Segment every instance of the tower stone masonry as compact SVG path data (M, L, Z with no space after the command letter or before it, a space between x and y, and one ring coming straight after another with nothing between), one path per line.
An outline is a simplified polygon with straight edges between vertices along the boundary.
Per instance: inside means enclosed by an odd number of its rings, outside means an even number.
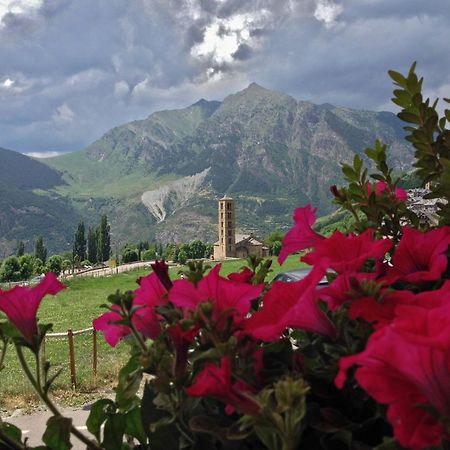
M236 255L235 236L235 226L236 222L235 217L235 203L232 198L225 196L219 200L218 217L219 244L217 254L217 259L229 257L233 257Z
M268 256L268 248L261 242L256 239L252 234L246 235L236 234L236 222L235 201L226 195L218 201L218 235L219 239L214 245L214 260L220 260L228 258L245 258L252 253L263 257Z

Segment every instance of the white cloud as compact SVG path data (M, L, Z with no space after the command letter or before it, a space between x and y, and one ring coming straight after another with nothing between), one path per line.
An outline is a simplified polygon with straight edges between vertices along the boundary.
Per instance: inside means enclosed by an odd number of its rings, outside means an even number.
M58 124L64 124L72 122L75 116L74 112L71 109L66 103L63 103L63 104L57 107L52 116L53 121Z
M336 24L337 19L343 11L343 7L341 4L337 4L329 0L317 0L315 9L314 13L314 17L319 21L324 23L326 27L331 27Z
M14 81L9 78L6 78L1 84L1 86L7 89L12 87L14 85Z
M0 0L0 23L5 15L9 13L12 14L18 14L16 15L31 13L35 11L41 7L43 3L43 0Z
M44 159L47 158L58 156L65 153L61 152L53 151L48 151L46 152L36 152L22 153L25 155L29 157Z

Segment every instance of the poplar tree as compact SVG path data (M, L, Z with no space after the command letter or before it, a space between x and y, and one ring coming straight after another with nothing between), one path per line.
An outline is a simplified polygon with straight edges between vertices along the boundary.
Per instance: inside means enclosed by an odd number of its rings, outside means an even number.
M89 226L88 233L87 241L88 253L88 260L92 263L94 264L98 262L97 247L98 249L98 234L97 229L90 227Z
M16 252L16 256L19 257L23 256L25 252L25 245L23 241L19 241L17 247Z
M43 264L45 264L47 260L47 250L44 245L43 240L43 236L38 236L37 240L35 242L35 258L37 258L42 261Z
M84 261L86 258L86 248L85 227L83 221L78 224L76 232L75 232L73 248L73 253L74 259L77 255L80 261Z
M98 261L101 262L107 261L109 259L111 251L110 238L110 227L108 223L106 215L102 215L100 225L98 231L98 244L97 253Z

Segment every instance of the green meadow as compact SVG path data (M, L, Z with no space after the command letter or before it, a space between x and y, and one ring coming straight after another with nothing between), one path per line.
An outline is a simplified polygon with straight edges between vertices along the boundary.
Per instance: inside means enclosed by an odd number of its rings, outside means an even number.
M124 343L119 343L115 349L110 348L99 333L97 341L98 363L97 377L94 377L92 366L92 332L74 336L77 385L76 391L71 390L69 360L69 348L67 338L46 338L45 355L52 365L52 370L62 370L54 385L54 395L61 404L76 404L87 400L101 392L111 390L118 371L128 356L128 346ZM105 311L100 305L107 303L107 296L117 290L125 291L137 289L136 279L149 274L148 270L138 270L131 272L96 278L76 278L63 281L68 287L56 296L47 296L42 302L38 313L39 323L53 323L52 333L66 332L70 329L74 331L91 327L93 320ZM0 409L26 408L37 402L16 360L13 347L9 347L6 357L4 369L1 374L0 397ZM304 266L299 260L299 255L293 255L280 267L274 258L272 270L268 277L269 282L277 273ZM227 260L222 263L221 274L225 276L242 268L246 264L245 260ZM179 272L183 267L179 266L170 268L171 279L179 278Z

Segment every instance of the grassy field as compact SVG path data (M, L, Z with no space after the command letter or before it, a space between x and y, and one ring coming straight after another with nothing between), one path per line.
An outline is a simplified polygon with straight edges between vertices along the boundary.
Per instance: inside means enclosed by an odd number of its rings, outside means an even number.
M120 342L116 349L112 349L104 342L102 334L98 336L98 375L94 378L92 368L92 333L74 336L78 392L70 392L69 352L67 338L55 338L47 339L45 349L46 355L55 370L63 369L55 384L55 394L60 401L69 404L82 402L98 392L106 389L110 389L119 369L128 356L128 346ZM65 332L69 329L78 330L92 327L92 321L105 311L100 305L106 303L107 296L117 290L133 290L137 287L136 278L149 274L147 270L138 270L107 277L91 278L77 278L64 282L68 287L55 297L49 296L42 301L38 316L41 323L53 323L53 332ZM36 401L18 364L11 347L5 361L5 368L1 373L0 398L0 408L9 409L28 406ZM270 281L277 273L304 266L297 256L290 256L281 268L274 259L273 271L269 276ZM226 275L239 270L245 264L244 260L223 261L221 274ZM170 268L171 278L178 278L182 266Z

